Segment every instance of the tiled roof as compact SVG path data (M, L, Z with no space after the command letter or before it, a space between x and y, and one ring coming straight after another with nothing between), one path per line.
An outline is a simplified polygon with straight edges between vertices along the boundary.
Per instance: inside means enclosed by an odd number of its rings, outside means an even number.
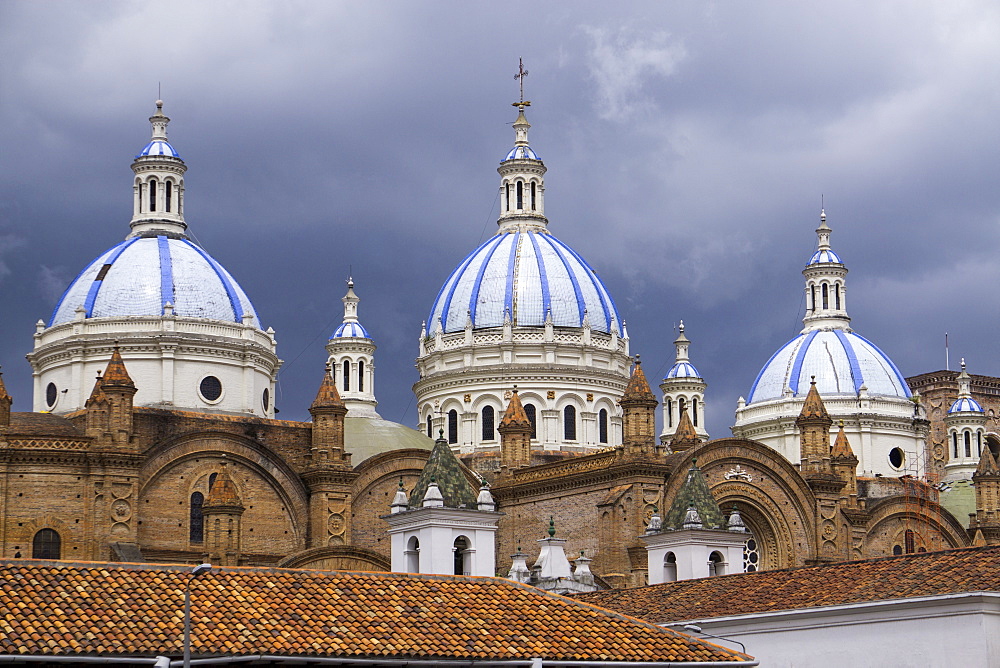
M835 459L856 459L851 446L846 436L843 423L841 420L838 433L831 451L831 457Z
M437 484L442 495L445 507L475 509L477 505L477 493L465 476L464 468L452 451L446 440L439 438L435 443L427 462L409 495L409 505L411 509L419 508L432 480Z
M820 418L829 419L829 415L821 398L816 388L816 383L814 379L811 382L809 390L804 401L802 409L799 418Z
M27 436L31 435L56 437L60 436L71 437L81 437L84 433L64 416L47 413L23 412L12 412L9 433L17 435Z
M989 447L985 447L976 472L976 477L993 476L1000 474L1000 471Z
M748 657L696 639L507 580L398 574L327 572L274 569L231 568L215 570L192 581L192 651L194 655L274 655L287 656L403 658L431 660L462 659L507 660L536 657L573 661L744 661ZM189 566L137 566L8 560L0 562L0 654L137 656L181 653L184 586Z
M694 428L686 407L681 409L680 416L677 428L673 436L670 440L671 449L676 451L686 449L699 444L700 440Z
M651 401L655 404L656 400L652 392L642 369L640 360L636 359L635 365L632 374L623 394L622 401Z
M704 528L725 528L727 522L709 488L704 475L696 463L694 461L687 473L685 481L673 500L670 508L663 521L663 527L671 529L681 529L689 508L694 507L698 512Z
M341 408L345 407L343 401L338 392L329 367L327 367L323 380L310 409L333 408Z
M116 345L103 376L103 385L107 385L127 387L135 387L134 383L128 373L117 345Z
M809 567L738 574L675 582L627 590L611 590L578 595L580 600L656 623L660 623L826 606L833 606L976 591L1000 591L1000 546L921 553Z
M512 392L511 397L504 415L500 423L500 427L507 428L511 427L524 429L530 431L531 425L526 413L520 400L516 389Z
M204 503L204 508L221 507L242 507L242 502L235 485L231 479L224 465L215 480Z

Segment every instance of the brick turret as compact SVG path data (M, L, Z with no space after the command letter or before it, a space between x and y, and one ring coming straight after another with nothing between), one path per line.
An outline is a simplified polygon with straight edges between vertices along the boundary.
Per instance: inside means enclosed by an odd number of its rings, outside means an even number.
M696 446L700 443L700 439L693 425L685 407L681 412L677 428L669 443L671 451L676 452L686 450Z
M329 366L326 366L324 377L315 399L309 409L313 419L312 436L312 456L314 465L326 463L350 467L350 454L344 451L344 420L347 413L347 409L337 389Z
M12 400L6 389L2 379L2 373L0 373L0 427L9 426Z
M133 429L133 402L137 389L128 372L122 359L119 349L116 345L103 375L98 375L94 388L85 405L87 410L86 433L106 445L127 446L131 440Z
M636 356L634 368L629 382L619 402L623 410L622 424L623 430L623 445L627 453L636 455L656 453L655 421L655 410L658 403L650 388L642 369L640 358Z
M821 473L832 473L830 465L831 450L830 443L830 429L832 421L816 388L815 376L813 378L799 417L795 420L800 432L800 444L801 470L804 474L808 472Z
M976 498L976 513L971 515L970 532L975 531L977 538L981 534L987 544L1000 544L1000 469L990 447L984 447L978 468L972 477Z
M531 451L531 437L532 427L518 395L516 386L513 391L505 413L498 427L501 438L501 465L509 469L530 465Z
M240 561L242 540L241 519L245 509L235 484L229 476L227 468L224 464L211 488L203 506L207 557L210 562L222 566L238 566Z
M857 467L860 459L854 454L845 432L843 420L839 424L839 430L831 452L831 461L834 474L846 483L842 494L852 506L856 503L857 495Z

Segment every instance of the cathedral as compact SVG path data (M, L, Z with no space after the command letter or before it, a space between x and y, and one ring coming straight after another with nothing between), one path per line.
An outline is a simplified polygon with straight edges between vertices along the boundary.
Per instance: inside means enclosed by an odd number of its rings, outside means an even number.
M632 587L681 577L778 568L1000 542L999 379L943 370L906 379L884 351L852 329L847 307L847 265L831 246L831 229L821 212L815 248L803 271L807 310L801 333L774 352L737 406L733 436L711 439L706 430L705 380L697 370L683 322L675 342L676 360L654 393L611 294L585 259L553 234L545 214L545 165L529 143L528 102L515 103L514 143L498 164L500 213L495 234L458 263L435 296L415 347L417 428L384 420L376 410L376 333L363 326L354 281L348 282L342 323L329 337L308 423L276 419L273 398L280 360L274 329L263 329L255 307L234 276L188 236L184 200L187 165L169 140L162 100L150 118L151 138L132 161L132 219L124 237L84 267L45 320L37 322L28 359L34 378L33 412L16 412L0 378L0 553L3 557L84 561L169 562L490 575L500 573L527 582L552 582L555 590ZM705 557L694 547L714 546Z

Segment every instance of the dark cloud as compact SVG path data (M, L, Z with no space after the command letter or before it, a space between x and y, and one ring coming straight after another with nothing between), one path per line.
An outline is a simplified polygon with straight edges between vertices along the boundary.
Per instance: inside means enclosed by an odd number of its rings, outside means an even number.
M601 274L627 321L633 349L660 375L672 360L673 324L684 318L696 365L709 381L709 430L726 435L736 403L770 354L801 328L801 268L813 249L821 195L825 195L834 246L852 270L848 305L858 330L884 348L907 375L943 367L943 331L975 372L1000 374L996 331L1000 310L994 256L1000 220L995 183L999 168L1000 9L987 1L957 4L927 3L652 3L570 5L435 3L71 3L6 2L0 5L0 170L0 282L5 330L0 355L17 410L30 406L31 375L21 356L31 348L35 320L48 317L58 292L87 262L126 234L131 208L130 159L145 141L159 82L173 142L187 163L188 222L194 235L242 283L267 325L274 326L285 363L278 398L282 417L304 418L323 366L323 344L340 318L345 277L354 272L364 325L376 336L379 409L390 419L415 422L411 391L420 324L450 270L495 227L496 165L511 143L517 57L526 59L532 144L548 165L546 203L552 231L579 251Z

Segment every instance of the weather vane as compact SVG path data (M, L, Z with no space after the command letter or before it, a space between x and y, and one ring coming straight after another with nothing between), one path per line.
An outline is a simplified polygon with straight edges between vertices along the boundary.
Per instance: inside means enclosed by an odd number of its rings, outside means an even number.
M523 60L519 57L519 69L518 73L514 75L515 80L518 80L520 85L520 103L513 103L513 106L530 106L530 101L525 101L524 97L523 84L524 79L529 73L523 66Z

